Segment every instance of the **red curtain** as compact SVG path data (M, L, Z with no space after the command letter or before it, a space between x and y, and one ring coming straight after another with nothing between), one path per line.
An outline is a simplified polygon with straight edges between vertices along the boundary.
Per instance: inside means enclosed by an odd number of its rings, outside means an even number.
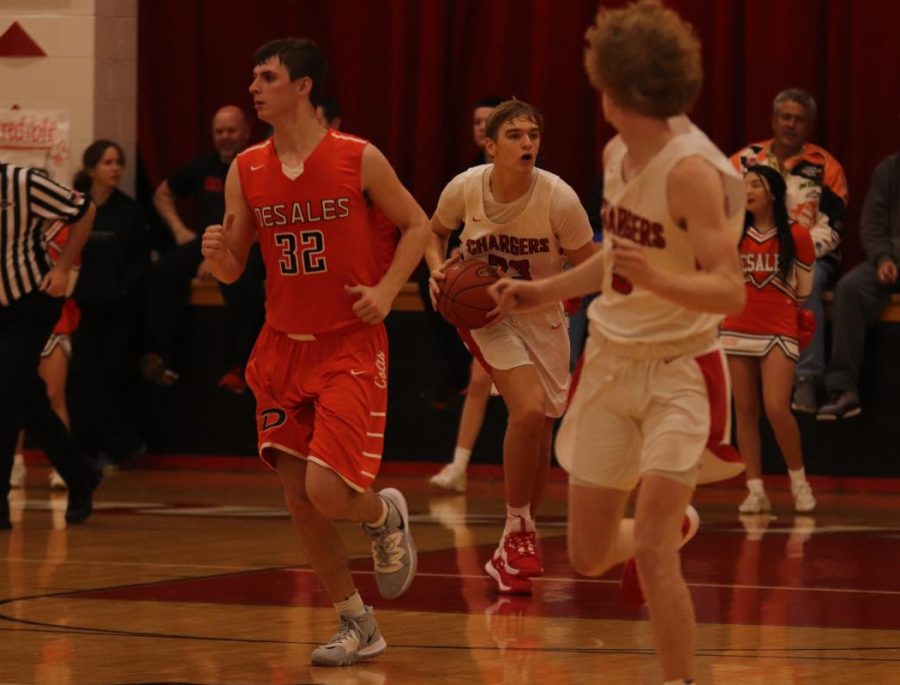
M469 117L475 100L487 95L516 96L535 104L547 118L541 165L563 177L584 196L596 177L600 150L612 131L601 120L597 96L589 86L582 67L583 34L597 9L595 0L261 0L154 0L139 3L139 147L149 178L154 185L179 164L211 148L209 126L212 113L222 104L239 103L254 120L248 92L254 50L267 40L290 35L314 38L331 62L324 90L341 101L345 129L370 139L383 150L427 212L432 211L441 188L474 154ZM848 265L861 258L855 225L873 167L900 144L900 41L887 38L889 27L900 25L900 2L876 0L668 0L694 26L703 44L706 83L692 117L726 153L770 134L771 100L780 89L797 86L810 91L820 104L815 139L844 163L851 191L850 232L845 245Z

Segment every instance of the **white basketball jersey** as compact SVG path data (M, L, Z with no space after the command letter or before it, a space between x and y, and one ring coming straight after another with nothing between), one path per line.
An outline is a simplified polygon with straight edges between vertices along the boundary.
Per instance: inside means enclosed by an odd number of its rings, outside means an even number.
M602 216L604 233L622 236L643 246L649 263L658 268L680 273L694 273L699 267L686 230L674 222L668 209L667 182L669 173L676 163L688 156L699 156L711 163L722 174L729 234L737 248L743 225L746 197L745 184L723 153L685 115L669 119L669 125L676 134L636 177L627 182L623 180L623 162L627 152L624 142L617 136L608 144L604 174L604 203ZM690 339L713 331L723 319L722 315L693 310L680 306L626 280L607 274L602 296L595 299L589 309L589 318L600 334L613 341L623 343L663 343Z
M551 214L551 200L556 185L563 182L557 175L535 168L536 177L528 199L520 213L506 223L496 223L489 218L485 210L483 187L491 165L481 165L466 171L463 185L465 200L465 225L460 237L463 259L477 259L506 269L511 277L535 280L554 275L562 271L565 262L559 237L554 230ZM589 232L578 246L591 239Z

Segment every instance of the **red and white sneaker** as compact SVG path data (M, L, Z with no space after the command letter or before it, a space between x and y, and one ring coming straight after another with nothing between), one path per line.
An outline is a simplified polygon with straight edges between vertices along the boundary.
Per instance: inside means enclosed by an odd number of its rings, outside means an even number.
M532 582L527 578L521 577L508 573L505 568L505 564L501 558L499 550L494 552L491 558L485 565L485 570L491 578L497 582L498 592L502 594L515 595L531 595L533 591Z
M543 569L537 542L536 532L527 530L525 520L521 518L519 522L520 527L518 531L506 530L497 551L504 569L508 574L522 578L538 577L543 575Z
M633 556L625 562L620 584L621 596L624 604L628 607L634 609L639 609L644 607L646 603L640 583L635 560ZM680 547L682 547L695 536L699 528L699 515L695 508L689 505L686 510L682 525L682 541Z

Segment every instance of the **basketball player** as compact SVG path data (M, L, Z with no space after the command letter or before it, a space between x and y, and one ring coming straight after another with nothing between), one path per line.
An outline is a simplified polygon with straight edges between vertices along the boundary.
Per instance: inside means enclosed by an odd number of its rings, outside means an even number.
M313 665L342 666L379 655L386 647L371 610L356 591L334 521L358 521L373 541L376 583L383 597L394 598L406 591L415 573L416 559L405 500L399 490L387 489L376 495L370 487L380 466L387 405L387 340L383 322L396 295L420 259L429 238L427 217L402 185L382 153L364 140L328 129L318 122L315 111L326 70L325 58L313 42L291 38L268 42L257 51L250 90L259 117L274 128L274 137L243 152L233 162L226 178L226 225L209 227L203 237L203 253L218 280L229 283L240 277L256 232L266 267L266 321L247 367L247 380L256 398L260 457L279 474L295 528L314 571L339 614L340 626L330 642L312 651ZM390 264L382 267L371 203L377 205L403 233Z
M535 167L543 131L543 117L535 107L516 99L499 104L487 120L485 146L494 163L476 166L455 177L443 191L430 226L434 234L425 257L432 272L430 287L434 304L445 269L454 259L444 261L447 240L453 228L464 224L460 246L462 258L487 262L522 280L541 279L562 272L565 260L579 265L595 251L589 220L573 189L558 177ZM543 573L536 537L534 519L549 465L553 423L565 410L569 377L569 339L561 302L553 301L533 312L511 316L495 327L460 332L472 352L488 370L508 408L509 416L504 442L504 471L508 514L503 536L486 569L501 593L531 594L531 579Z
M586 67L592 84L601 91L604 116L619 132L604 151L604 227L612 236L611 247L578 267L553 278L531 282L504 279L493 287L500 312L513 314L602 288L603 294L589 306L590 336L580 381L557 439L557 456L569 475L569 556L576 571L594 577L635 555L637 576L625 575L624 596L636 604L643 586L665 683L692 683L694 671L695 621L691 599L681 573L678 549L697 528L696 513L689 507L705 448L734 460L737 454L727 446L729 401L725 360L717 342L717 327L724 315L740 312L746 300L737 249L744 213L744 186L724 155L683 115L697 98L702 80L700 46L691 28L656 0L642 0L619 10L601 10L587 34ZM634 521L622 521L626 503L640 480Z

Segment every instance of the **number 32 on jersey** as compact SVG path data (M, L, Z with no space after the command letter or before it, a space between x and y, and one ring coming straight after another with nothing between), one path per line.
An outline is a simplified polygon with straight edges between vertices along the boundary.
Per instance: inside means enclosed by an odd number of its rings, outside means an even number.
M311 274L320 273L327 271L327 263L324 255L325 247L324 233L319 230L303 230L296 234L292 232L275 233L273 237L275 244L282 251L278 262L281 274L286 275Z

